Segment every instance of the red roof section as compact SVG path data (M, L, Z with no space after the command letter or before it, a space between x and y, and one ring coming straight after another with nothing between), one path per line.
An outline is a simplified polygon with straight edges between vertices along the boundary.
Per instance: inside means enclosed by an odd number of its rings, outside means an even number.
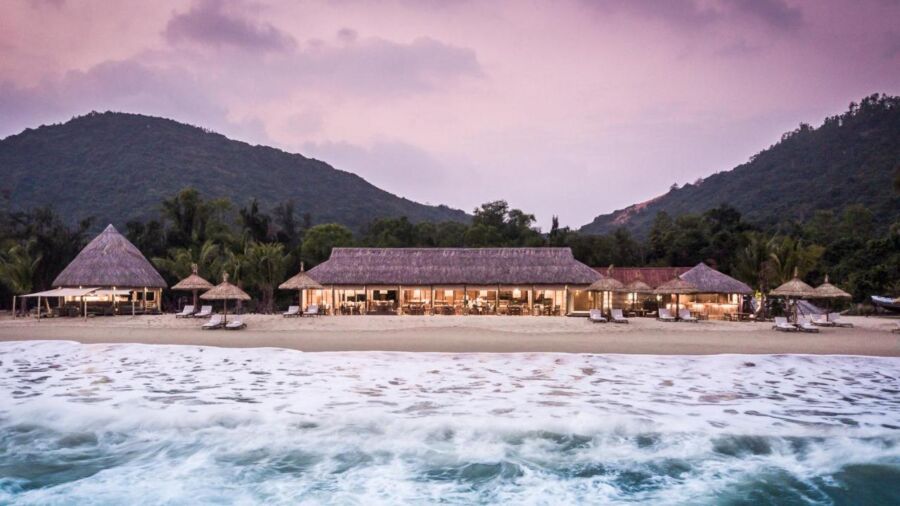
M626 285L635 281L640 280L647 284L653 289L664 283L673 279L690 270L692 267L613 267L611 274L612 277ZM608 267L594 267L594 270L605 276L607 275Z

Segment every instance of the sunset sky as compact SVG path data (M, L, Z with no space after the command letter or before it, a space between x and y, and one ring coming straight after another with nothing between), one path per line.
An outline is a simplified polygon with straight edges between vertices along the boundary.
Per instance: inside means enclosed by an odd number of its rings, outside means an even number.
M740 164L803 121L817 125L827 116L844 111L849 103L873 92L900 93L900 0L650 0L464 1L413 0L255 1L221 0L176 1L4 0L0 4L0 137L95 110L127 111L167 117L212 129L237 139L301 153L358 174L385 190L422 202L442 203L469 211L482 202L501 198L536 215L545 230L556 213L563 224L578 227L599 215L664 193L672 183L682 184Z

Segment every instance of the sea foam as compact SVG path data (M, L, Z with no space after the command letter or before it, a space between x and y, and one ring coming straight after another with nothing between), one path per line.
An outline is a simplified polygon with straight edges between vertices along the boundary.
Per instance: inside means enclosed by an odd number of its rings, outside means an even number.
M900 502L900 366L898 359L845 356L644 356L552 354L307 353L278 349L230 349L192 346L84 345L67 342L0 342L0 503L42 504L87 502L100 504L295 503L391 504L432 502L545 504L578 503L793 503L858 504L860 498L887 504Z

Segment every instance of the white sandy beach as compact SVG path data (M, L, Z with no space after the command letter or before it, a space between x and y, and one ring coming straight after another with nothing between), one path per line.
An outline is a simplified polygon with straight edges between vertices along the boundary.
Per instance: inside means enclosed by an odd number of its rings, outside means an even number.
M592 324L584 318L512 317L395 316L284 318L279 315L243 315L248 327L240 331L200 331L201 320L177 319L172 315L78 319L0 319L0 341L23 340L70 340L85 343L121 343L176 344L233 347L277 347L308 351L416 351L439 352L551 352L660 354L683 355L732 353L755 354L828 354L900 356L900 334L891 334L896 320L881 318L847 317L855 328L824 328L817 334L775 332L768 323L746 323L711 321L696 323L666 323L644 318L632 319L630 324Z

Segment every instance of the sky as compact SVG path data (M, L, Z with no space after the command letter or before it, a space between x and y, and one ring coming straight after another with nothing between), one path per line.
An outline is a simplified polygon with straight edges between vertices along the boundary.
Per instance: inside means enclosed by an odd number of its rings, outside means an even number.
M215 130L232 138L297 152L359 175L387 191L424 203L445 204L471 212L480 203L500 199L535 215L545 231L555 214L563 225L579 227L597 216L665 193L673 183L684 184L743 163L804 121L814 125L876 91L900 95L900 0L544 0L187 0L183 1L3 0L0 4L0 138L43 124L59 123L92 110L132 112L166 117Z

